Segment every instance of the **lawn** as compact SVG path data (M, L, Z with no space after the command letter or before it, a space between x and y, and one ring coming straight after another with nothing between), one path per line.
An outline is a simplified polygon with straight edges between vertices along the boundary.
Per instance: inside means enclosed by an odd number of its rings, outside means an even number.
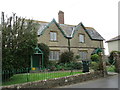
M7 81L2 83L3 86L7 85L18 84L27 82L31 82L41 80L48 80L49 79L63 77L77 74L81 74L82 72L75 71L77 72L73 71L75 72L70 73L72 72L53 72L39 73L30 73L20 74L16 74L13 76Z

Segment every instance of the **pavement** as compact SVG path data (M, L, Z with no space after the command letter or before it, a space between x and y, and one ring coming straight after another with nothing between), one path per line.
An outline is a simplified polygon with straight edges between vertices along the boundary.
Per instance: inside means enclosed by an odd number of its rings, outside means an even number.
M65 86L57 87L58 88L118 88L118 74L116 73L109 72L109 74L108 72L109 76L102 78L94 80L87 81L75 84Z
M108 72L108 75L117 75L119 73L113 72Z

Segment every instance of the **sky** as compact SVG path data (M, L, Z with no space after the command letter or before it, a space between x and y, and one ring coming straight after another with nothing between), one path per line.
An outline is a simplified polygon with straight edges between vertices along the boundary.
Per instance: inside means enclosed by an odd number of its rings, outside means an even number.
M13 13L16 13L17 16L25 17L28 18L41 21L44 21L51 22L54 17L57 22L58 20L58 14L59 10L62 10L64 13L65 24L76 25L80 23L81 22L87 27L92 27L104 37L105 41L110 39L118 35L118 4L119 0L0 0L0 12L5 12L8 16ZM108 48L106 43L104 43L105 50L105 54L108 55Z

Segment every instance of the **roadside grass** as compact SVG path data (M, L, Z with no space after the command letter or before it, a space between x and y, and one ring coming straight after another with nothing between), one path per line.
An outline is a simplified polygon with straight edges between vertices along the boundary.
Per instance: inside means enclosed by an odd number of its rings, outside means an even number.
M107 71L110 72L115 72L115 66L113 65L109 66L107 66Z
M75 71L77 72L73 71L75 72L70 73L72 72L50 72L36 73L32 73L18 74L13 75L8 81L2 83L3 86L16 84L20 84L23 83L36 81L41 80L48 80L49 79L63 77L77 74L81 74L82 72Z

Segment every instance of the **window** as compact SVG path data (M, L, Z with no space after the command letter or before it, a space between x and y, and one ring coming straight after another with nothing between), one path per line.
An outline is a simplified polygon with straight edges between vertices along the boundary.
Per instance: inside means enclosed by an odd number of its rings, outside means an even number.
M79 41L80 43L84 43L85 41L85 36L82 34L80 34L79 37Z
M50 32L50 40L52 41L56 41L57 39L57 33L55 32Z
M52 60L59 60L59 51L50 51L49 59Z
M81 61L82 60L86 60L87 58L87 51L80 51L79 53Z

